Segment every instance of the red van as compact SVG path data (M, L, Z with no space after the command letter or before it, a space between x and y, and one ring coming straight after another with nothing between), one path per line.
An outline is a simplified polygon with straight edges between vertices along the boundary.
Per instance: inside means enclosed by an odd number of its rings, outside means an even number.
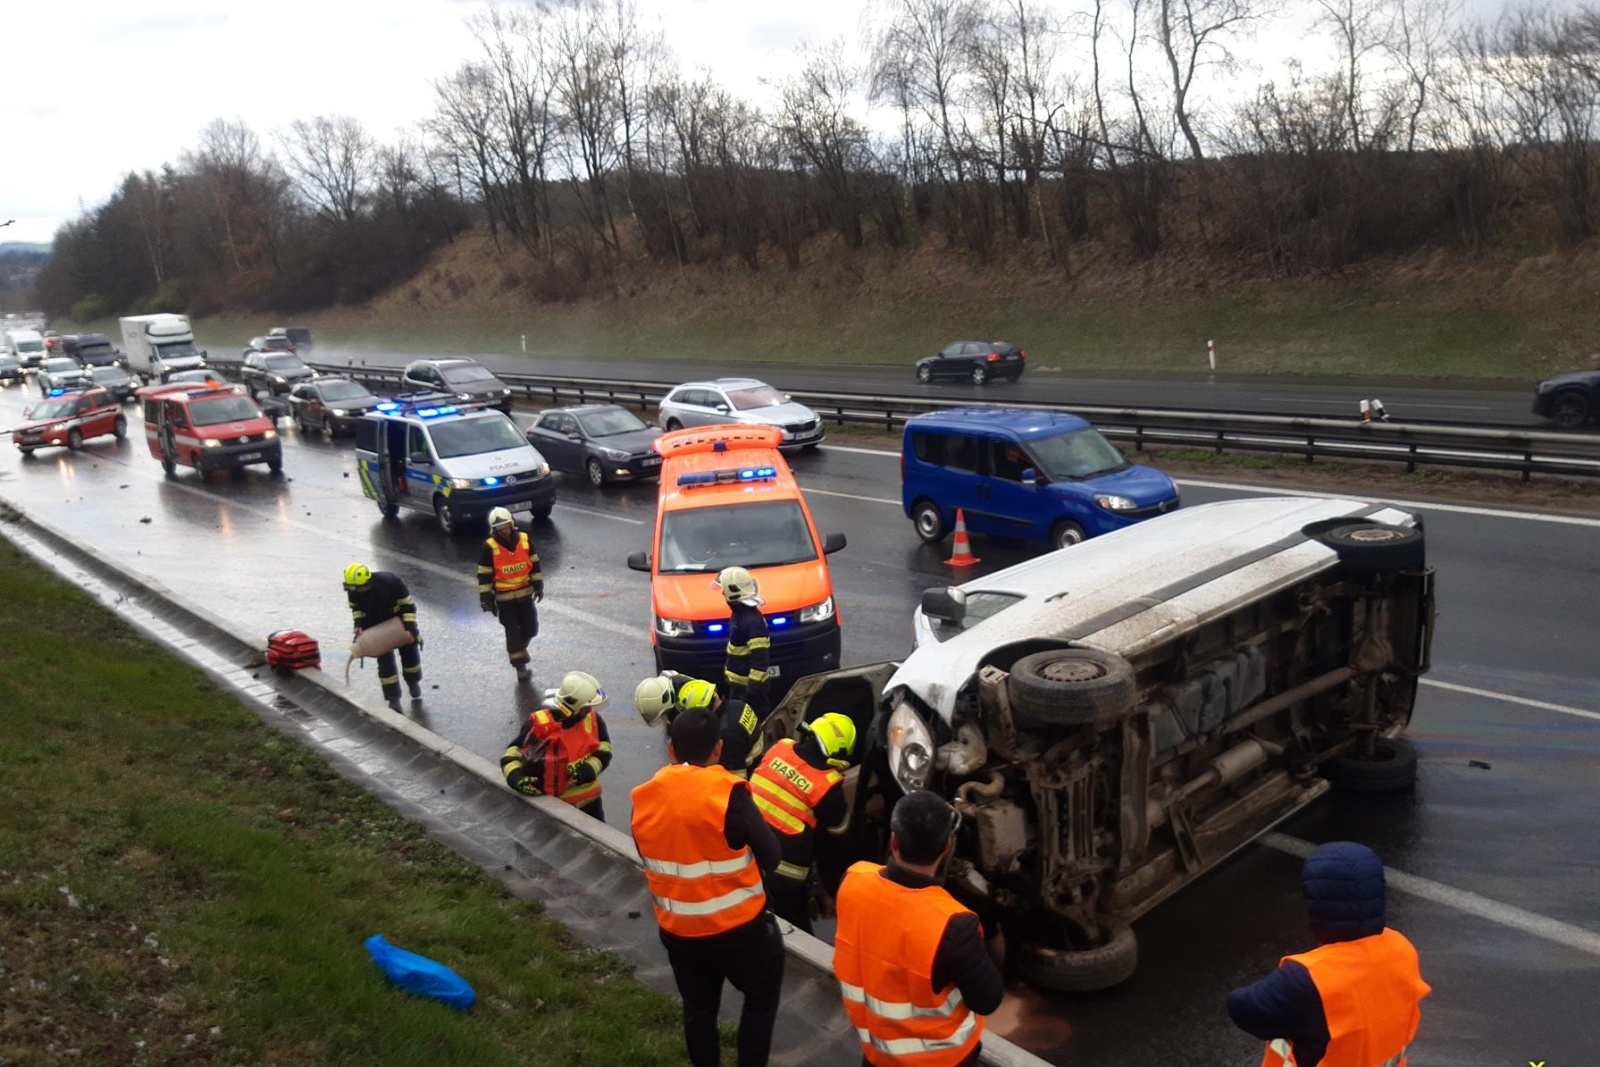
M220 469L233 469L259 463L275 474L282 470L282 445L274 425L241 386L221 385L168 384L141 388L135 393L143 406L146 439L151 455L160 460L167 474L173 474L178 466L190 466L203 473Z

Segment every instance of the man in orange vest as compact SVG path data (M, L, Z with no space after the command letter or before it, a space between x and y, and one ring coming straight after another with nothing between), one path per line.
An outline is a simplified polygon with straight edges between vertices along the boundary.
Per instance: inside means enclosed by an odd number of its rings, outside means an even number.
M539 631L535 602L542 601L544 585L540 560L527 533L518 531L511 511L497 506L489 512L488 523L491 535L486 541L477 566L478 588L482 610L496 615L504 630L508 657L520 681L530 678L528 646Z
M509 786L522 794L555 796L603 822L602 786L598 778L611 761L612 751L607 729L597 710L608 701L594 676L573 670L564 677L561 685L530 717L526 725L501 756L501 771Z
M846 715L834 711L802 726L801 740L782 739L765 750L750 780L755 803L779 839L783 859L764 881L775 914L807 933L812 933L809 909L815 833L820 825L831 833L842 833L848 826L850 813L840 784L854 750L856 737L855 723Z
M784 971L783 937L767 906L760 873L779 863L780 847L752 801L748 783L719 765L721 724L708 708L681 712L670 726L669 765L633 791L632 832L644 867L661 936L683 1003L684 1030L689 1059L697 1067L720 1067L717 1015L725 981L744 994L737 1041L737 1067L762 1067L767 1064Z
M1302 877L1311 929L1320 947L1283 958L1278 968L1257 983L1231 992L1226 1006L1234 1024L1268 1043L1262 1067L1406 1067L1408 1049L1420 1022L1420 1002L1432 991L1420 974L1418 954L1407 938L1385 925L1385 879L1382 861L1369 847L1348 841L1320 845L1306 860Z
M847 1013L861 1038L864 1064L874 1066L967 1067L978 1062L984 1017L999 1008L1005 988L998 968L1004 949L997 925L988 943L980 920L942 888L943 872L954 845L959 816L946 801L928 790L916 790L901 798L891 814L891 860L887 867L861 861L849 869L837 895L838 922L833 963Z

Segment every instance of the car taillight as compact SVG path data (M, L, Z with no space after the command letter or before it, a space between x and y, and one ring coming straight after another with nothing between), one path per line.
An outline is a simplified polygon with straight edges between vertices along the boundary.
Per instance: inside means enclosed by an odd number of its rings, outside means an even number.
M1017 358L1021 359L1025 359L1026 355L1025 350L1018 350L1017 354Z
M991 352L986 356L987 361L999 361L1001 358L1000 354L996 352Z

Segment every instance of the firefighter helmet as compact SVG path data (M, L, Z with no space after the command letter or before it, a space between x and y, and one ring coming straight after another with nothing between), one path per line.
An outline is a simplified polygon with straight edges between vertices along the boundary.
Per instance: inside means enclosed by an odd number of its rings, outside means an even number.
M511 512L503 507L495 507L488 513L487 524L490 530L494 531L503 526L515 526L515 520Z
M642 681L636 689L634 700L637 709L647 724L654 725L672 710L676 705L676 697L672 680L662 675L656 675Z
M364 563L352 563L344 570L343 581L347 588L354 589L363 587L370 582L372 575L370 568Z
M856 729L853 720L845 714L834 712L823 715L805 726L817 740L830 765L841 769L847 765L855 747Z
M736 566L723 569L712 583L720 587L725 598L729 603L757 596L759 591L758 583L750 571L745 568Z
M701 708L712 708L716 702L717 692L713 684L704 680L696 679L685 684L677 697L681 706L685 711Z
M586 672L572 671L565 675L555 695L556 701L569 712L576 712L590 708L602 706L607 702L607 698L596 678Z

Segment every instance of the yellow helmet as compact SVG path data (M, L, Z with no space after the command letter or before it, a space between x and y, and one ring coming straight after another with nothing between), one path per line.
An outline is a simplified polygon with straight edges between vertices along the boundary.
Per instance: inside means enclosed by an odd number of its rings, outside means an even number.
M855 749L856 737L856 728L852 719L843 713L828 713L805 725L818 741L830 765L840 768L846 767Z
M502 526L515 525L515 520L511 512L503 507L495 507L488 513L487 524L491 531Z
M586 672L572 671L565 675L555 695L556 700L566 710L573 712L606 705L608 699L596 678Z
M717 691L712 683L697 679L685 684L678 696L678 702L684 710L713 707L717 698Z
M359 588L365 586L371 579L372 573L369 567L362 563L352 563L346 567L343 577L344 585L348 588Z
M636 707L647 724L653 725L672 710L676 705L676 697L674 687L671 679L661 675L656 675L642 681L636 689L634 699Z
M713 584L720 587L725 598L729 603L757 596L759 591L758 582L747 568L734 566L723 569L714 580Z

